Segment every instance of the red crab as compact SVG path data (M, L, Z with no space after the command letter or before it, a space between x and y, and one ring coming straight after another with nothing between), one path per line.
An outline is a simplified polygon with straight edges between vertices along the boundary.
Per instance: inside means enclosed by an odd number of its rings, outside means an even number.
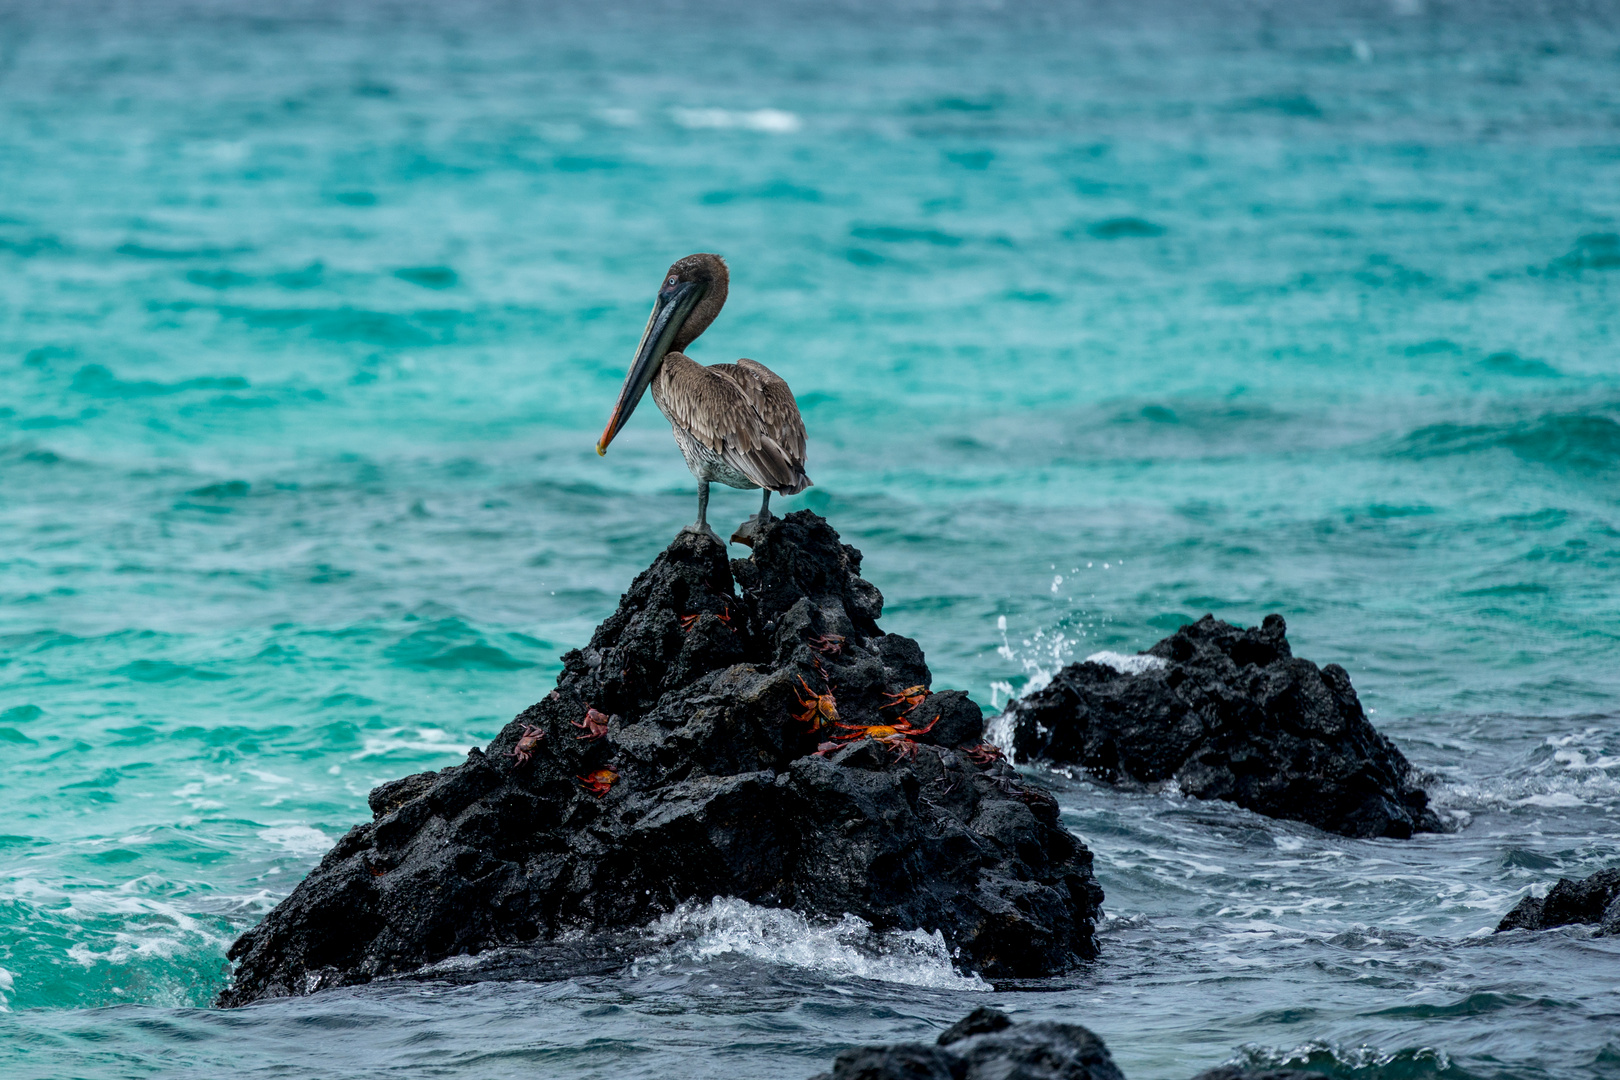
M992 744L981 744L976 746L969 747L965 746L960 748L960 752L971 761L981 764L989 764L995 761L1003 760L1004 754L1000 748Z
M815 694L809 687L802 675L799 679L806 693L798 695L800 704L805 707L803 712L793 714L794 718L809 725L812 731L819 731L830 722L836 723L839 719L835 699L829 686L827 694Z
M545 734L540 728L525 724L522 735L515 745L511 752L518 766L527 764L538 749L541 741L545 738Z
M835 751L841 748L841 744L834 741L824 741L819 744L817 750L813 752L813 756L826 757Z
M587 776L580 776L576 777L584 789L599 798L605 796L618 778L618 774L612 770L603 769L592 772Z
M582 729L586 733L575 737L581 740L593 741L607 735L610 718L599 711L588 705L584 720L577 722L572 722L572 726Z
M684 616L679 619L680 625L683 632L689 632L702 616L709 613L700 612L690 615ZM713 615L716 619L729 626L731 619L729 606L725 606L722 613Z
M884 696L890 700L884 701L878 708L883 709L905 706L903 712L908 714L930 696L930 691L921 685L906 688L897 693L889 693Z
M811 649L824 655L838 655L841 651L842 646L845 639L842 635L830 634L823 634L809 639L806 644Z

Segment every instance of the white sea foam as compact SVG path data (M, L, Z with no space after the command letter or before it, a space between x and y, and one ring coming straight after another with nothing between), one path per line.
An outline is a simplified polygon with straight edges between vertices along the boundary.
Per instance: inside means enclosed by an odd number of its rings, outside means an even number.
M866 979L939 989L987 991L992 988L977 976L957 973L942 935L938 931L876 932L863 920L847 914L835 923L812 922L796 912L757 906L735 898L716 898L708 904L686 903L648 927L648 937L665 940L661 952L638 962L638 966L696 960L702 962L732 956L813 971L833 977Z
M1610 807L1620 803L1620 758L1613 735L1603 728L1590 727L1564 735L1548 737L1532 751L1527 762L1499 776L1467 779L1449 775L1433 790L1437 808L1454 813L1467 811L1459 808L1488 806L1534 809L1571 809L1581 807Z
M1134 675L1153 671L1162 670L1168 666L1167 661L1159 657L1148 654L1123 654L1111 651L1101 651L1087 656L1086 661L1103 665L1123 674Z
M374 736L364 737L361 750L350 755L350 760L361 760L371 757L401 752L439 753L461 755L465 753L470 742L465 735L454 735L437 728L425 727L413 730L402 728L385 729Z
M259 831L257 835L263 840L278 845L294 856L314 856L324 854L333 844L332 839L320 831L302 823L291 823L271 827Z
M792 112L769 108L754 110L730 110L715 108L675 108L670 110L671 117L681 126L691 129L741 129L780 134L792 133L802 126L800 118Z

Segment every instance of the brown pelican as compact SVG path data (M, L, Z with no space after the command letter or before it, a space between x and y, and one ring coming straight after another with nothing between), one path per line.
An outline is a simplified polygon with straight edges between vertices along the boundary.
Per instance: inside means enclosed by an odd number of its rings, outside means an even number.
M653 399L672 427L676 441L698 485L698 519L688 530L713 533L705 518L711 480L739 489L765 489L760 511L734 533L733 542L751 543L754 531L768 519L770 493L796 494L812 484L804 471L806 434L796 402L788 384L759 362L742 358L735 364L701 365L682 353L716 318L727 296L729 276L725 261L716 254L700 253L685 257L669 267L613 412L596 447L599 456L626 423L650 384Z

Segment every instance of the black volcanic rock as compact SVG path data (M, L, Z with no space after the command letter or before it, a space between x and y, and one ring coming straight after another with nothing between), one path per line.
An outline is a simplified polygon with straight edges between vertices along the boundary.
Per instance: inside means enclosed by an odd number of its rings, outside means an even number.
M445 958L496 949L504 969L523 970L525 947L535 953L534 970L566 970L575 933L608 937L640 927L685 902L728 896L833 919L852 912L879 929L938 929L965 966L992 976L1037 976L1062 971L1095 954L1093 927L1102 897L1091 873L1091 854L1060 825L1056 800L982 748L979 707L955 692L924 696L931 677L917 643L879 630L882 595L859 575L860 555L816 515L802 511L774 521L756 538L751 558L728 563L724 546L710 537L682 534L637 579L585 648L565 654L557 688L460 765L383 784L370 794L373 821L352 828L271 915L232 945L236 981L218 999L224 1007L408 973ZM928 727L910 743L861 737L852 725ZM810 723L822 694L830 695L819 732Z
M1016 1024L1000 1011L982 1006L940 1035L935 1045L915 1043L851 1048L838 1053L831 1072L820 1074L811 1080L1124 1080L1102 1039L1081 1025L1046 1022ZM1201 1074L1194 1080L1310 1080L1320 1074L1285 1069L1252 1072L1226 1067Z
M1408 837L1417 832L1442 829L1403 754L1369 723L1344 668L1332 663L1323 668L1291 654L1283 618L1273 613L1257 628L1242 629L1207 616L1154 645L1125 672L1095 661L1068 665L1045 688L1009 706L1017 760L1077 764L1106 783L1174 781L1188 796L1229 801L1268 816L1297 820L1349 837Z
M1598 872L1578 882L1560 878L1544 898L1525 897L1503 918L1497 928L1498 933L1515 929L1543 930L1570 924L1596 924L1600 935L1620 935L1620 867Z

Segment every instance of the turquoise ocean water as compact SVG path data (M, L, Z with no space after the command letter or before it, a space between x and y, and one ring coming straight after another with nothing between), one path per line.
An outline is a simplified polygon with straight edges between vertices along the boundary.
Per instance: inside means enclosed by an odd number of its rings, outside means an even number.
M1525 891L1620 860L1620 10L1613 5L1032 3L755 4L93 3L0 4L0 1001L0 1072L7 1076L808 1076L848 1043L925 1037L979 1003L1089 1024L1135 1080L1172 1080L1226 1060L1297 1062L1352 1077L1620 1077L1620 944L1579 932L1481 937ZM374 987L223 1013L204 1008L229 977L223 952L357 819L375 782L452 763L550 688L560 652L582 643L631 578L694 514L694 488L657 410L644 407L604 460L593 452L664 266L699 249L724 253L734 274L727 310L691 352L706 363L756 357L792 382L810 431L810 491L781 504L828 515L887 597L885 627L920 639L940 684L996 706L1069 658L1142 648L1205 611L1245 624L1281 611L1300 655L1345 664L1378 724L1426 771L1459 832L1411 841L1348 841L1165 792L1131 795L1056 775L1068 822L1095 849L1109 915L1098 965L1043 992L997 992L955 974L933 946L718 902L649 930L646 958L624 975L544 985ZM710 515L722 532L754 510L755 496L717 488Z

